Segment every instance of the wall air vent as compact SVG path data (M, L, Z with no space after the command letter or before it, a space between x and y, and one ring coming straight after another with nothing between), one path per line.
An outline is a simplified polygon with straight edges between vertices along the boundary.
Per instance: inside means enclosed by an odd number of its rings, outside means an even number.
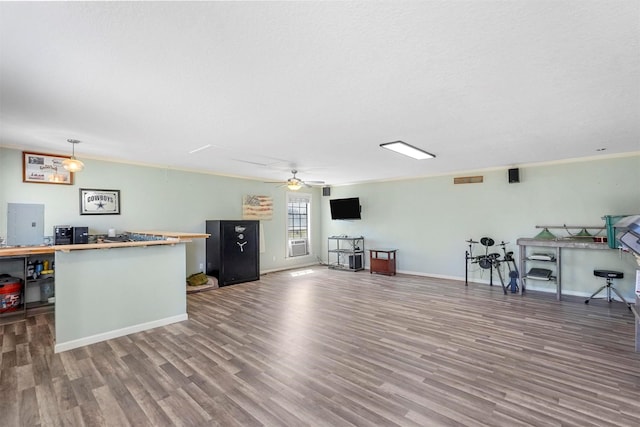
M471 176L469 177L455 177L454 180L454 184L461 184L478 183L482 183L483 181L483 176Z

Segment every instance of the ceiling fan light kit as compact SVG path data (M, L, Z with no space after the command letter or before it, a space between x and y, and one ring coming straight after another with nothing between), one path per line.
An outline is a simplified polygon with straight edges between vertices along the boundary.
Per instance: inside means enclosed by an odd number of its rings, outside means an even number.
M296 191L302 188L302 186L299 181L295 180L291 180L287 183L287 187L289 190Z
M71 172L81 172L84 168L84 163L75 157L75 145L81 142L79 140L71 139L66 140L72 144L72 154L69 159L65 159L62 163L64 169Z
M297 191L303 187L311 187L310 183L311 184L324 184L324 181L304 181L296 177L297 170L293 169L291 172L293 176L289 178L283 182L274 182L277 183L282 184L282 186L286 186L289 190L293 191ZM269 183L271 182L266 182Z
M396 141L380 144L380 147L393 151L418 160L426 159L435 158L436 156L423 150L406 143L402 141Z

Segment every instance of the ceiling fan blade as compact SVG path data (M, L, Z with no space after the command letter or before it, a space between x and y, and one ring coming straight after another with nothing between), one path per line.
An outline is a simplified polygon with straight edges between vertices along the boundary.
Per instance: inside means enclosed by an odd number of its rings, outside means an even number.
M311 180L309 181L305 180L304 182L306 183L313 184L323 184L326 182L322 181L315 181Z

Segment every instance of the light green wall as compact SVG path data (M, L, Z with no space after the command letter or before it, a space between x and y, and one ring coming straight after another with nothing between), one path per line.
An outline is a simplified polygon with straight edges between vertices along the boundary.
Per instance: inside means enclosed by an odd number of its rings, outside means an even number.
M321 245L320 216L320 190L316 188L303 190L313 195L312 208L312 220L315 231L312 237L312 256L286 259L286 189L273 184L266 184L259 181L234 178L162 168L149 167L87 159L82 159L86 166L84 171L76 174L74 186L27 183L22 182L22 156L19 150L0 148L0 235L5 237L7 228L7 203L40 203L45 205L45 232L51 235L54 225L89 226L90 234L106 234L109 228L114 228L119 232L135 230L161 230L203 233L206 219L242 219L242 197L249 194L272 196L274 203L273 220L261 221L265 252L261 253L260 262L261 272L292 267L316 262ZM111 189L121 190L121 215L79 215L79 192L80 188ZM187 274L201 271L199 267L205 262L205 239L195 239L186 246Z
M520 183L508 184L507 169L469 173L461 176L484 175L484 183L453 185L453 176L449 176L339 187L332 188L331 198L360 197L363 219L358 221L333 221L325 214L322 225L324 236L344 234L365 237L365 247L398 248L398 267L399 271L451 278L464 279L466 240L489 236L497 242L510 242L507 248L518 254L516 242L519 237L534 237L539 231L535 225L605 225L602 216L640 213L640 155L520 168ZM612 251L565 250L563 266L563 292L588 296L601 285L602 280L593 276L593 268L622 270L626 278L615 284L630 299L633 295L633 282L637 265L631 255ZM474 265L471 277L473 281L487 282L490 274ZM542 282L534 287L550 290L555 289L552 284ZM484 254L484 247L475 244L474 255ZM323 198L323 211L328 212L330 198ZM503 252L494 245L489 252ZM326 241L322 252L326 260ZM567 235L562 229L556 235Z
M168 229L174 231L203 232L205 219L236 219L241 217L241 201L244 194L258 194L272 196L274 200L274 220L262 222L266 251L261 256L261 271L267 271L292 267L316 261L317 256L327 261L327 236L341 234L365 236L365 247L398 247L398 267L400 271L463 280L465 240L488 236L497 241L511 242L507 247L518 255L516 240L520 237L534 237L537 233L536 225L604 225L601 216L640 213L640 155L524 167L520 168L520 183L507 183L507 169L464 173L485 176L482 184L453 185L453 175L411 180L333 187L330 197L322 197L319 189L308 190L313 194L313 256L286 260L286 233L285 190L263 182L159 168L137 166L85 159L86 170L76 175L76 185L68 186L22 183L21 151L0 148L0 232L6 232L6 204L10 202L45 203L45 231L58 224L89 225L91 233L105 233L109 229ZM633 295L633 278L636 265L631 256L613 251L577 251L564 251L563 273L565 293L588 295L602 283L591 274L594 268L619 269L627 276L616 284L626 297ZM122 193L122 215L101 217L79 215L78 188L120 189ZM359 221L331 221L329 214L329 198L360 196L363 219ZM187 273L199 271L199 264L204 262L204 241L197 240L187 245ZM475 267L470 277L477 282L488 282L488 272ZM477 244L473 254L478 254L485 249Z

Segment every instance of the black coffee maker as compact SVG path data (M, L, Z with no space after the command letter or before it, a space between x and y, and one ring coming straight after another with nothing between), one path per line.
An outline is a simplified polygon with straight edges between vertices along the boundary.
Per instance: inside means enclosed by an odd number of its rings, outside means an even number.
M73 229L71 226L63 225L54 226L54 230L53 237L54 241L53 242L54 245L67 245L72 243L73 235Z

